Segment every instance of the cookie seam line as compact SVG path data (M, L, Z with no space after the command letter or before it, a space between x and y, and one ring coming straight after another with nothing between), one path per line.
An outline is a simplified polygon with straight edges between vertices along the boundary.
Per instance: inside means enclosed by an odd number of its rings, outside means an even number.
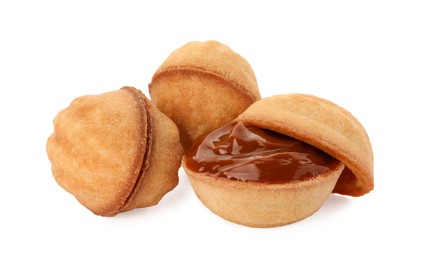
M172 73L178 71L190 72L195 72L204 74L218 79L226 82L233 86L235 88L241 91L251 98L254 102L260 99L260 96L256 97L254 95L250 90L248 90L244 84L240 84L238 83L234 80L221 74L214 71L206 70L199 67L182 66L178 66L176 67L170 67L162 70L155 74L153 77L150 86L153 82L153 81L159 78L168 73Z
M133 94L134 94L134 98L138 98L142 101L141 107L145 109L146 113L146 121L147 125L146 134L147 134L146 139L146 149L144 155L142 159L142 165L139 171L138 176L135 182L131 191L117 212L124 212L125 210L130 204L133 200L136 194L139 190L141 186L141 183L143 179L146 168L148 167L145 162L150 155L151 151L152 137L151 138L152 126L152 122L150 108L147 104L146 101L140 93L136 93L132 90L128 90Z

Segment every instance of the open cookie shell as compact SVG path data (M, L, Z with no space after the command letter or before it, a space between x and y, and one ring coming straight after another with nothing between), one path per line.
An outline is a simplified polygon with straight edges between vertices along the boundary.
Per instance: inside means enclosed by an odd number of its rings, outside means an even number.
M355 196L361 196L373 189L373 155L371 146L367 133L361 124L351 113L331 102L314 96L302 94L288 94L261 99L253 104L235 119L234 122L241 122L246 126L253 126L283 134L307 143L323 151L336 159L334 167L327 172L306 180L297 180L286 183L278 184L271 183L233 180L223 177L210 176L205 173L193 171L187 167L185 154L182 164L197 195L204 205L216 214L227 220L244 225L254 227L268 227L284 225L304 219L317 211L332 192Z

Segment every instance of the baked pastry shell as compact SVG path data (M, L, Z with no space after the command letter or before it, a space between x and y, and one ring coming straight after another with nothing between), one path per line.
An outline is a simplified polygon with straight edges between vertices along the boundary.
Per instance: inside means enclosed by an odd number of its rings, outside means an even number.
M214 213L226 220L239 224L251 227L259 227L259 228L280 226L299 221L317 212L331 193L344 167L343 163L337 162L331 170L327 172L310 179L293 181L279 184L271 184L259 182L247 182L230 180L224 177L215 177L193 171L186 167L185 163L185 159L183 159L182 165L197 196L206 207Z
M46 147L53 175L57 183L76 198L83 205L97 215L108 216L114 216L120 212L139 207L151 206L157 204L164 194L173 189L178 184L178 170L181 162L182 148L179 139L178 129L172 121L156 109L140 90L130 87L125 87L119 90L97 95L84 96L75 99L70 106L62 110L54 120L54 132L48 139Z
M215 41L206 42L190 42L174 51L162 64L155 73L149 85L149 90L152 102L156 105L158 109L172 119L180 129L181 143L186 151L197 138L233 120L249 106L260 98L257 82L252 68L245 59L233 51L227 46Z

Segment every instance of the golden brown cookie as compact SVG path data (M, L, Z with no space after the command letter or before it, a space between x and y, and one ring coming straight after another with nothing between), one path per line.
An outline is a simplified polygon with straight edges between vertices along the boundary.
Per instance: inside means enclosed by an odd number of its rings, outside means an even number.
M190 182L197 196L207 208L217 215L229 221L239 224L252 227L274 227L289 224L303 219L317 212L331 193L334 186L338 178L344 167L342 163L338 162L332 170L324 174L311 179L298 182L293 182L278 184L267 184L255 182L246 182L234 181L226 178L214 177L192 171L185 165L185 159L183 159L183 166L186 171Z
M316 212L332 192L355 196L363 195L373 189L373 156L370 142L366 131L354 116L344 109L326 100L313 96L300 94L274 96L260 100L252 105L231 123L234 127L228 132L222 127L212 132L202 140L198 141L184 157L182 164L199 199L214 213L230 221L251 227L270 227L288 224L305 218ZM306 178L296 177L298 173L303 174L302 166L310 164L319 169L320 165L312 165L310 158L311 151L319 155L331 166L322 170L313 177ZM264 177L268 168L274 174L280 176L286 174L284 166L264 167L264 163L271 162L275 157L279 165L299 165L289 181L272 181ZM305 147L310 150L282 150L279 146L282 138L289 140L283 147ZM254 136L259 132L266 132L268 136ZM241 128L242 124L248 129L258 129L247 132ZM277 137L274 141L268 142L272 135ZM256 147L248 146L251 142Z
M193 143L195 139L207 133L232 120L245 110L249 105L258 100L260 96L255 76L253 70L245 59L233 51L227 46L215 41L190 42L170 54L155 73L149 86L149 90L152 101L159 109L176 123L180 131L182 145L186 149Z
M315 96L303 94L287 94L285 95L279 95L267 98L255 104L248 109L236 119L245 123L272 130L292 137L307 143L329 154L345 164L346 168L340 178L335 188L334 192L346 195L359 196L366 194L374 188L373 162L373 153L369 137L361 123L348 111L341 107L327 100Z
M70 106L60 112L54 120L54 132L49 138L47 144L47 152L52 165L53 175L58 184L70 193L74 195L79 202L96 214L106 216L113 216L120 212L139 207L145 207L157 204L162 197L176 186L178 182L178 174L182 153L178 130L175 124L168 118L157 110L155 106L145 97L141 91L131 87L125 87L119 90L97 95L84 96L75 99Z

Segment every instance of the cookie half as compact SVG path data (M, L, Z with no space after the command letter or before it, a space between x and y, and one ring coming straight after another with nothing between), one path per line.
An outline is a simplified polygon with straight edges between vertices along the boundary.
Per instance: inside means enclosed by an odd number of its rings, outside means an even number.
M374 187L374 162L373 153L370 140L366 131L362 125L350 112L339 106L327 100L312 95L302 94L287 94L285 95L279 95L267 98L253 105L236 119L246 124L268 129L287 135L307 143L329 154L343 163L346 167L335 187L334 192L346 195L357 196L363 195L371 191Z

